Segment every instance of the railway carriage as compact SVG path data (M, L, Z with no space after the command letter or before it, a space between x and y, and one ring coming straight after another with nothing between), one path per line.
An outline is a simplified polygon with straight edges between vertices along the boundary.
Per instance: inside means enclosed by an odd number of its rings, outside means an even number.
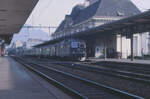
M64 40L55 44L45 46L43 49L43 47L35 48L37 47L27 50L23 51L25 52L24 55L31 56L47 57L54 57L66 59L76 60L83 61L86 59L86 45L84 41L79 39L66 39L68 40Z
M84 41L79 39L67 39L69 40L65 40L61 42L56 44L55 49L56 47L55 51L56 49L56 56L59 57L63 58L66 59L64 58L69 59L77 60L84 61L86 58L86 45Z

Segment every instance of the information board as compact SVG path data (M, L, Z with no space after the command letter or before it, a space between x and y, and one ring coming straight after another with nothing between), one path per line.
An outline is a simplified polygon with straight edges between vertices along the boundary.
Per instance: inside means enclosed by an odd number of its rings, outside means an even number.
M72 48L78 48L78 42L72 42L71 45Z

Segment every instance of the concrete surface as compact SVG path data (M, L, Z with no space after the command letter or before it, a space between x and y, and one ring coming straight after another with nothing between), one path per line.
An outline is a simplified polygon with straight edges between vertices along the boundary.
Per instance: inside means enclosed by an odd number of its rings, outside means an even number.
M105 61L108 62L114 62L123 63L127 63L140 64L145 64L150 65L150 60L142 60L136 59L133 61L132 61L129 59L105 59L107 60L101 59L90 59L90 61L97 62Z
M7 57L4 58L0 57L0 99L70 99L72 98L61 91L57 88L50 84L46 81L40 77L31 72L24 67L17 63L13 60L11 58Z

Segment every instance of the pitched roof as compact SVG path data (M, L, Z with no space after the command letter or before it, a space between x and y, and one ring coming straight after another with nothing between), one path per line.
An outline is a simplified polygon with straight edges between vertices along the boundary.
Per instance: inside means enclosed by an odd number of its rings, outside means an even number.
M93 4L84 9L81 10L80 13L79 13L74 21L74 24L76 24L86 20L92 17L96 14L97 10L100 5L100 0L97 2L96 2Z
M65 20L63 20L58 27L55 32L58 32L64 29L65 25Z
M118 16L118 13L121 13L125 16L132 16L136 14L139 14L140 12L140 10L133 4L131 0L99 0L101 1L99 7L96 12L95 16Z
M117 17L118 16L130 16L141 13L139 9L130 1L132 0L98 0L98 1L87 7L86 8L82 5L78 5L74 7L70 16L71 16L73 23L73 24L77 24L88 19L92 18L92 17L109 16ZM65 28L63 28L65 24L64 25L65 21L64 23L65 20L64 20L62 25L61 23L59 27L56 31L63 29Z

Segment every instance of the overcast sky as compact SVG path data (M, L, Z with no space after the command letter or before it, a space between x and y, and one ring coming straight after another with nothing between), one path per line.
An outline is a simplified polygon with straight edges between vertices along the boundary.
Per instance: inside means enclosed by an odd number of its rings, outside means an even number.
M38 25L42 24L40 25L53 26L58 26L62 19L63 21L65 14L69 14L71 11L73 6L74 6L79 3L83 3L84 0L39 0L39 3L38 3L30 17L26 23L29 24Z
M70 14L71 11L74 6L79 3L83 3L85 1L83 0L39 0L39 2L35 8L33 12L27 21L26 24L35 25L41 25L39 24L46 26L58 26L60 23L64 18L66 14ZM137 7L143 11L148 10L146 9L150 9L150 0L132 0L133 2L134 3L135 3Z
M58 26L64 18L66 14L70 14L70 13L72 9L76 4L82 3L85 1L83 0L39 0L39 2L35 8L33 12L30 16L26 23L26 24L33 25L51 26ZM139 8L143 11L148 10L146 9L150 9L150 0L132 0L136 5ZM22 32L20 33L15 35L12 41L21 40L23 39L22 36L27 34L23 32L22 34ZM49 31L47 30L43 30L47 32Z

